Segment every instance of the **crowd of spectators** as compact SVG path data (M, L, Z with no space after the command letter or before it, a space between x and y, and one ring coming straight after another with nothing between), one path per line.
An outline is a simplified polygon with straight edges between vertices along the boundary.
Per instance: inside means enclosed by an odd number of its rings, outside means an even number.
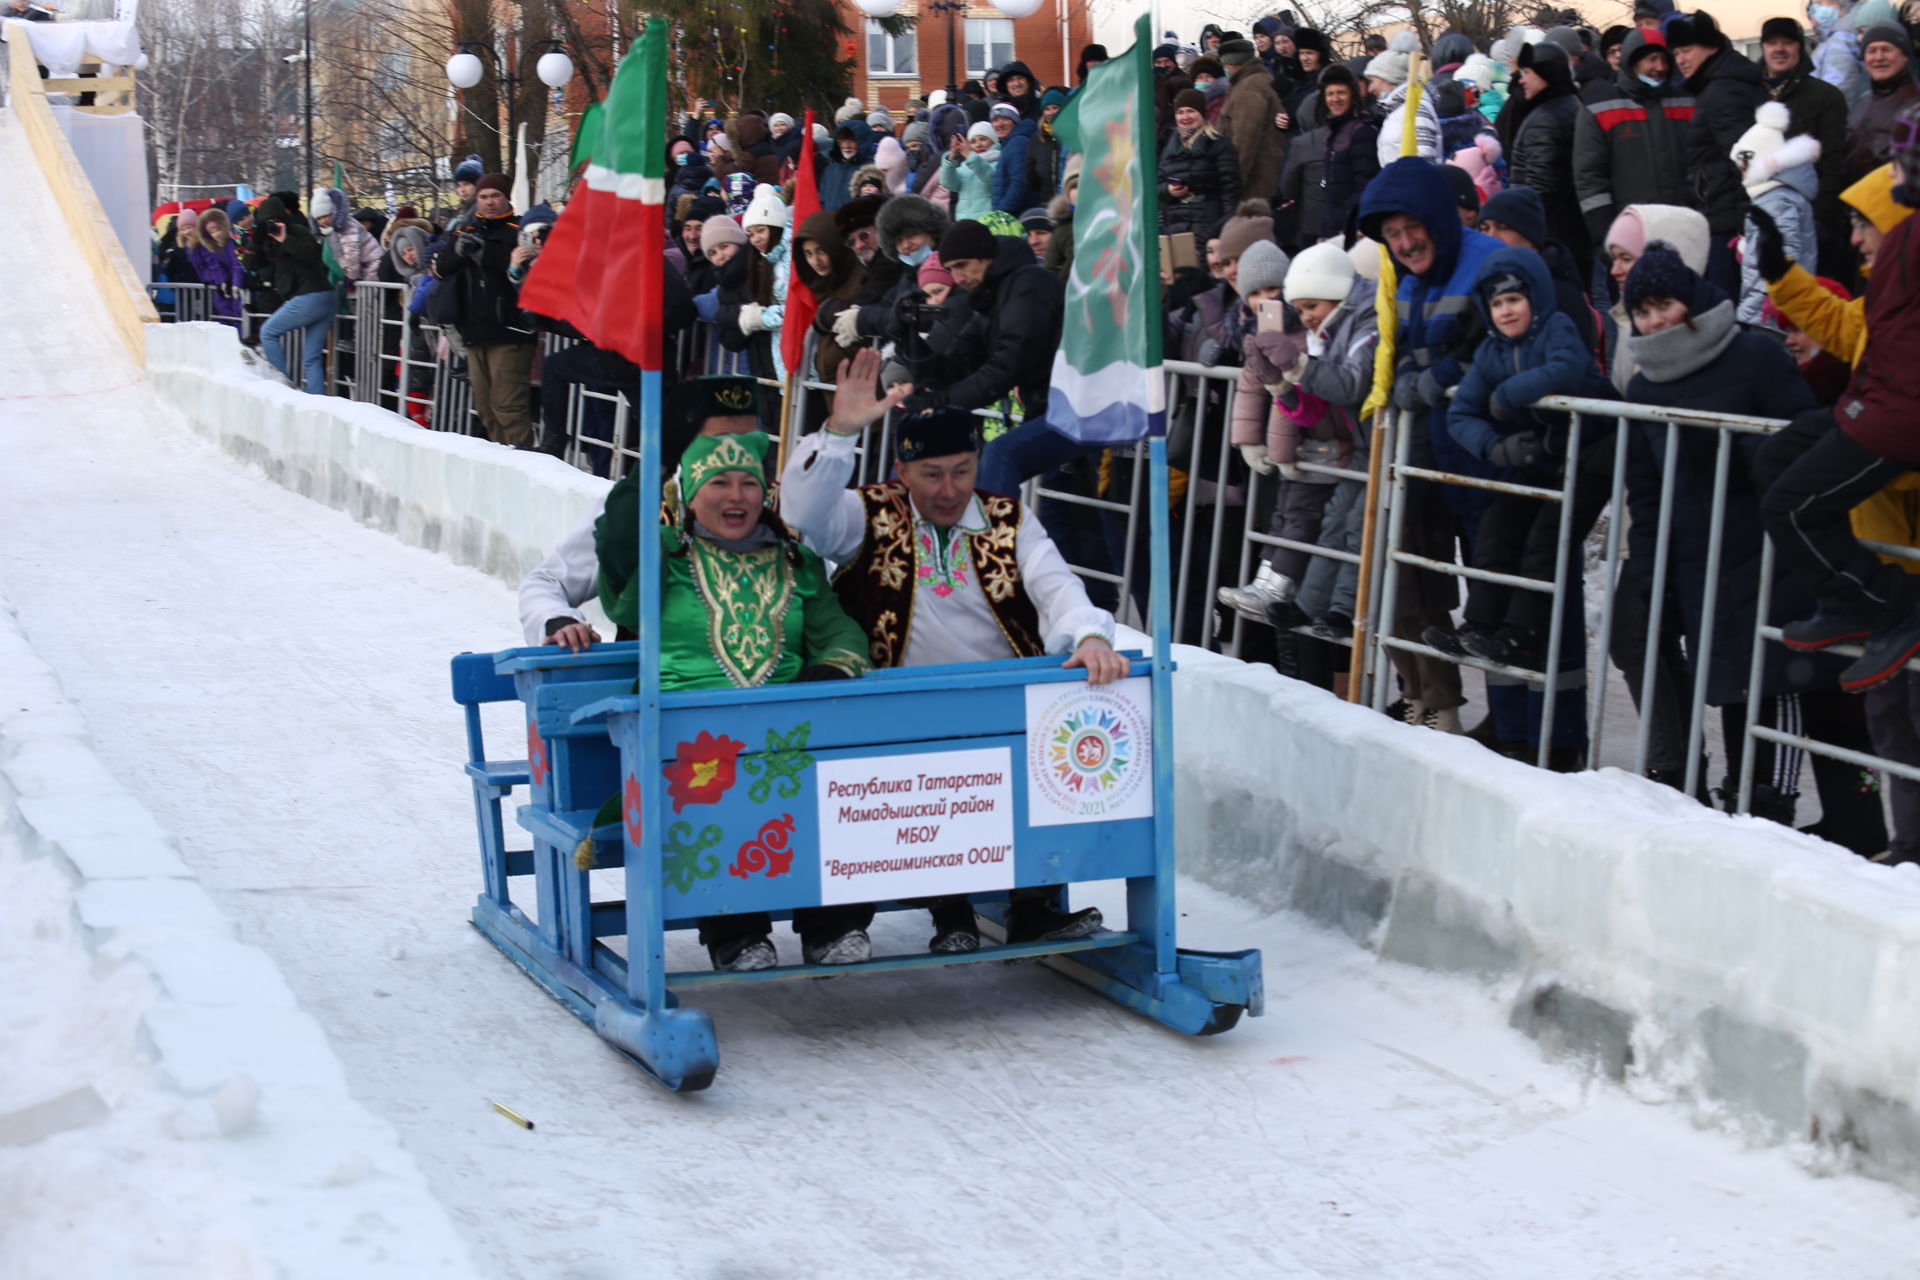
M1402 570L1391 633L1423 647L1395 652L1401 717L1532 760L1552 684L1551 766L1584 768L1589 631L1578 556L1612 494L1615 426L1589 417L1574 449L1567 416L1530 407L1552 394L1798 420L1774 442L1739 441L1719 527L1711 527L1715 443L1697 432L1668 460L1663 426L1627 423L1627 556L1616 583L1610 652L1650 729L1649 776L1682 786L1696 672L1727 729L1726 802L1750 702L1765 725L1920 765L1907 657L1920 650L1920 621L1898 572L1849 547L1843 517L1882 542L1920 544L1911 466L1920 448L1892 440L1889 403L1920 421L1920 361L1888 358L1887 344L1919 331L1920 270L1909 244L1920 103L1910 31L1886 0L1826 0L1764 25L1756 59L1742 56L1711 14L1639 0L1631 27L1516 29L1491 42L1448 31L1423 50L1410 32L1348 50L1284 14L1153 49L1165 353L1222 375L1175 379L1170 398L1177 584L1192 641L1237 615L1269 637L1260 650L1285 672L1342 687L1360 573L1315 549L1357 554L1365 524L1379 274L1396 294L1394 408L1405 414L1417 463L1473 479L1513 480L1572 493L1572 545L1563 549L1557 504L1420 479L1406 487L1401 548L1437 560L1547 581L1570 555L1561 651L1547 653L1554 604L1546 594ZM688 113L668 140L668 332L703 327L755 377L828 379L862 347L884 353L884 388L908 384L992 416L980 485L1001 492L1038 477L1051 492L1126 502L1131 457L1081 447L1043 422L1073 260L1073 216L1083 165L1054 127L1104 48L1086 47L1073 85L1046 86L1020 61L892 112L851 98L806 133L789 110ZM519 309L515 291L562 201L516 213L507 178L469 163L457 173L460 207L445 221L349 206L337 188L213 211L169 226L159 248L165 279L214 285L222 318L252 289L272 303L261 343L281 367L280 335L303 329L309 391L343 280L396 282L465 363L483 430L503 445L557 449L564 388L631 389L633 366L581 342L543 362L538 423L530 395L536 334L566 326ZM1872 773L1816 755L1821 833L1863 854L1920 859L1920 792L1898 782L1890 834ZM1044 502L1041 519L1073 565L1115 576L1144 526L1097 505ZM1769 621L1844 619L1796 633L1748 687L1763 533L1785 538ZM1755 813L1794 821L1803 753L1768 745L1756 761ZM812 297L811 368L787 370L781 350L797 288ZM1207 564L1238 566L1245 529L1263 532L1254 573L1206 598ZM1493 665L1470 729L1461 657ZM1663 598L1651 598L1661 508L1673 512ZM810 166L820 209L793 226L794 181ZM1863 458L1876 483L1850 487L1836 526L1830 489ZM1868 641L1855 665L1821 652L1837 639ZM1122 609L1119 590L1096 575L1095 600ZM1718 608L1709 642L1703 616L1710 578Z

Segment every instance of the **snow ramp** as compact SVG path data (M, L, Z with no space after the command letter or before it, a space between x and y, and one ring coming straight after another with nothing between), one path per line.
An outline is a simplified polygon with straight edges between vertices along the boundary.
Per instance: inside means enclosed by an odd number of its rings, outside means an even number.
M47 659L69 659L17 614L0 575L0 1273L22 1278L451 1276L473 1275L467 1249L391 1126L358 1103L321 1026L299 1006L278 967L209 896L186 856L192 849L120 781L128 771L100 759L91 709L80 709ZM114 301L85 245L93 229L68 221L17 106L0 112L0 159L16 229L0 249L0 471L15 482L0 506L0 540L19 548L28 516L23 496L91 512L113 500L93 485L105 458L132 458L171 415L128 350ZM141 682L159 677L142 657L141 616L155 601L138 596L99 600L112 671ZM55 482L37 460L41 445L58 438L83 459L76 473ZM191 753L192 744L173 739L163 750Z
M1269 1013L1208 1041L1168 1034L1035 966L991 966L714 992L727 1066L710 1092L668 1096L526 980L465 923L478 883L460 720L446 693L447 656L515 643L513 579L596 498L598 483L550 460L420 431L370 407L306 397L259 375L218 326L149 326L149 380L115 351L103 312L58 309L85 286L74 264L24 235L0 243L0 396L0 470L0 588L13 610L0 694L0 1237L7 1276L460 1275L572 1280L904 1276L1524 1278L1907 1276L1920 1239L1910 1195L1847 1175L1862 1145L1795 1131L1711 1090L1710 998L1764 1031L1820 1005L1815 985L1859 979L1897 921L1820 846L1679 810L1621 778L1551 779L1221 659L1181 652L1182 942L1264 949ZM1781 1040L1813 1048L1767 1077L1789 1103L1884 1058L1895 1034L1863 1010L1898 995L1873 974L1844 1007L1785 1026ZM1799 910L1809 990L1789 1007L1774 964L1743 993L1738 934ZM1680 897L1658 859L1694 856L1722 880ZM882 922L889 949L925 945L923 918ZM204 1018L171 1040L149 1025L170 1003ZM1902 1094L1882 1088L1878 1129L1897 1136ZM1846 1025L1871 1040L1849 1064L1833 1045ZM524 727L499 707L488 734L510 742ZM1842 886L1824 920L1808 880ZM1741 1133L1693 1125L1672 1099ZM536 1122L525 1131L491 1111L496 1100ZM35 1063L35 1089L14 1084L15 1062ZM678 965L700 963L690 940L673 939ZM0 125L0 165L21 156Z

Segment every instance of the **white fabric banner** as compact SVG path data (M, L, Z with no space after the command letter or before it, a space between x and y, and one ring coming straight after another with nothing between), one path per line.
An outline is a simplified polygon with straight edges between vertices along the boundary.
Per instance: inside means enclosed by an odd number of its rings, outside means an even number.
M144 137L144 120L135 112L99 116L56 104L51 112L62 128L128 256L135 273L143 284L150 282L152 269L150 217L153 204L149 192Z
M131 16L118 20L35 22L12 18L0 20L0 39L11 40L24 30L33 47L36 60L55 77L70 77L76 75L82 63L90 59L118 67L133 67L142 56L136 24Z

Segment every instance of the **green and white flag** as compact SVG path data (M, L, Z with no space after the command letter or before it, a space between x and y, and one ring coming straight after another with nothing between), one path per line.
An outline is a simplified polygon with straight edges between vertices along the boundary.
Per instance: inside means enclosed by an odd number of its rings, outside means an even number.
M1054 129L1068 148L1084 155L1073 221L1074 261L1067 285L1063 336L1053 367L1046 420L1049 426L1072 438L1094 444L1126 443L1166 432L1161 344L1151 27L1148 15L1136 20L1134 45L1126 52L1090 69L1086 81L1055 120Z

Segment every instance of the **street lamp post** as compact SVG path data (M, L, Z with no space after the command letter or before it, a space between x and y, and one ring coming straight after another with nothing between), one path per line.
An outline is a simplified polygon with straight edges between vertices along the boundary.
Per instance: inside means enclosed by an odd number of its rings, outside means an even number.
M524 66L527 55L544 49L535 63L534 77L549 88L560 89L572 79L574 67L562 41L555 39L543 39L526 46L521 52L519 68L509 63L485 41L461 41L446 65L447 80L458 90L470 89L479 84L490 64L497 84L504 87L507 102L503 149L510 165L515 105L519 88L530 77L514 72ZM485 51L486 59L484 63L475 50Z
M930 11L947 15L947 92L949 101L956 100L958 95L958 82L956 76L956 26L955 15L964 12L968 5L963 0L931 0L925 7Z
M305 186L302 199L309 199L314 187L314 141L313 136L314 120L312 74L312 0L306 0L304 7L304 29L303 60L305 124Z

